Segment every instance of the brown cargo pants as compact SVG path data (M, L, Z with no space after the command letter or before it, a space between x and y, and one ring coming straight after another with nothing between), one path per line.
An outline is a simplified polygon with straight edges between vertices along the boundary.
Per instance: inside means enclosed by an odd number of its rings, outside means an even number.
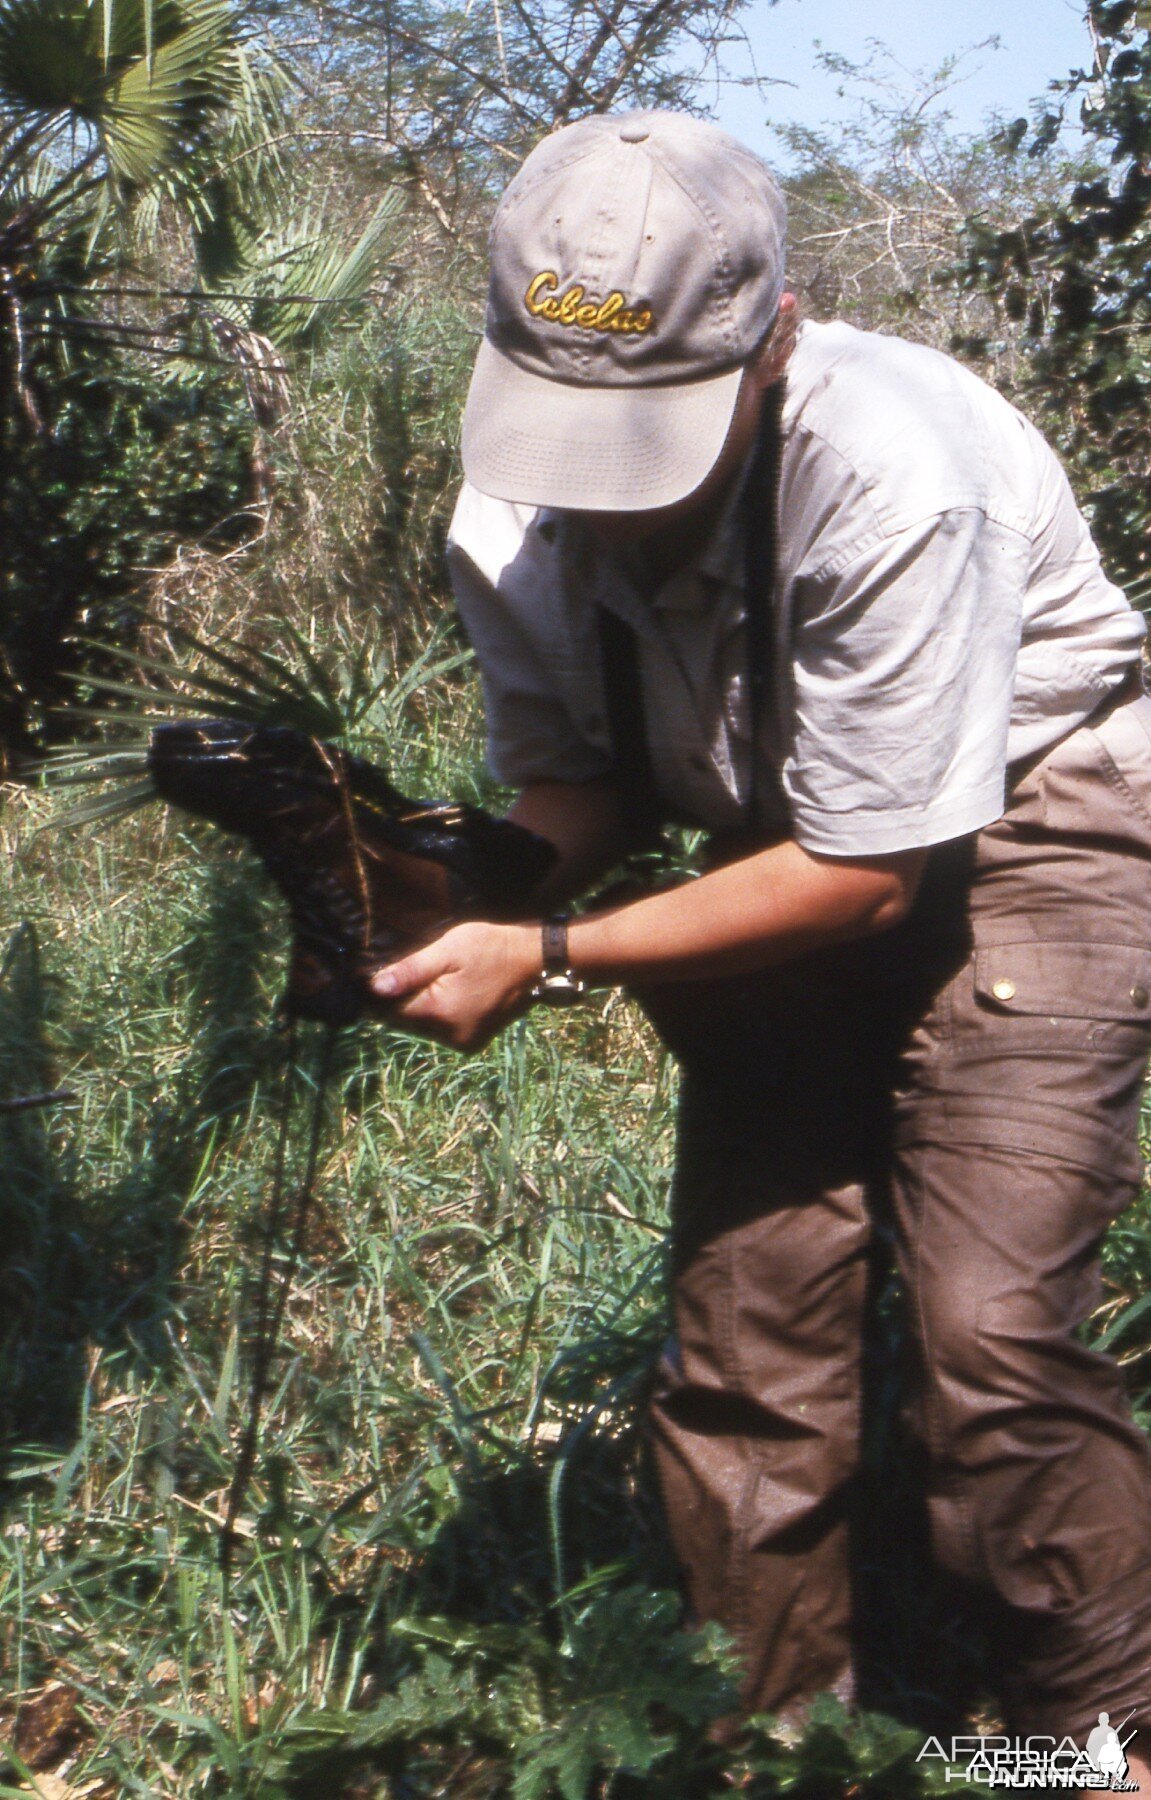
M1151 1735L1151 1483L1146 1442L1131 1421L1114 1363L1082 1346L1077 1329L1100 1302L1100 1235L1135 1196L1141 1172L1135 1132L1151 1031L1151 700L1140 698L1094 718L1018 777L1003 820L933 854L911 918L884 937L810 956L760 978L661 990L652 1011L684 1065L674 1264L675 1342L662 1367L652 1418L657 1467L693 1611L733 1631L746 1663L746 1704L788 1715L819 1690L853 1693L849 1520L859 1444L861 1348L873 1203L892 1221L914 1345L913 1428L926 1453L933 1552L942 1566L996 1597L1018 1627L1004 1698L1013 1730L1085 1736L1102 1706Z

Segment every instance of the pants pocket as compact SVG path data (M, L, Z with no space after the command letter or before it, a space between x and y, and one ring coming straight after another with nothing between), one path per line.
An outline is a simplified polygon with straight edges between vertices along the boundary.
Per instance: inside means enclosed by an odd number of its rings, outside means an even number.
M907 1078L895 1101L898 1142L924 1141L937 1130L943 1139L1055 1156L1077 1167L1107 1171L1120 1186L1138 1182L1142 1165L1137 1143L1138 1118L1151 1033L1151 949L1141 945L1034 939L981 945L939 999L910 1049Z

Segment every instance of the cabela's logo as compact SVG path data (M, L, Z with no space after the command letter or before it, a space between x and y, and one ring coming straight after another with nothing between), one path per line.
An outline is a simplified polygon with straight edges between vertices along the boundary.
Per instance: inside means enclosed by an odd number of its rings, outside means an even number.
M607 333L640 335L649 331L655 322L651 309L629 306L622 292L614 289L602 299L588 297L582 283L571 284L562 295L557 294L560 280L554 271L542 270L533 277L523 298L529 313L566 327Z

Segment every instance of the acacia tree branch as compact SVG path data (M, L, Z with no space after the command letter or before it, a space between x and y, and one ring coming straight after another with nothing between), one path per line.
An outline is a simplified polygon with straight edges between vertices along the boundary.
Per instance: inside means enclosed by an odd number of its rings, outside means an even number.
M404 26L393 25L395 37L411 49L421 51L433 61L445 63L496 99L526 122L537 125L542 122L539 116L526 113L522 103L510 89L505 87L485 70L453 53L441 44L435 43Z
M551 45L535 23L531 10L522 0L513 0L515 12L531 41L555 73L568 84L574 79L571 65L555 52ZM589 107L594 109L594 96L579 82L579 92Z
M613 33L617 38L624 53L615 73L600 91L598 103L606 111L635 71L650 55L649 40L658 40L659 33L664 28L666 15L675 12L678 0L657 0L641 18L630 46L626 44L617 31ZM602 9L597 5L596 10L602 14Z
M603 110L600 96L592 97L588 82L601 55L617 29L620 19L626 8L627 0L615 0L614 8L610 13L596 7L600 22L598 29L593 33L557 101L554 117L557 124L566 122L582 95L596 110ZM671 0L655 0L658 8L669 4Z
M679 41L690 37L713 52L730 17L745 0L544 0L467 0L461 8L434 7L422 0L307 0L317 7L342 104L365 112L365 125L381 134L407 161L417 189L440 229L458 231L465 194L481 209L490 199L492 164L520 157L525 141L585 113L606 111L630 88L640 92L660 81L689 88L695 78L670 60Z

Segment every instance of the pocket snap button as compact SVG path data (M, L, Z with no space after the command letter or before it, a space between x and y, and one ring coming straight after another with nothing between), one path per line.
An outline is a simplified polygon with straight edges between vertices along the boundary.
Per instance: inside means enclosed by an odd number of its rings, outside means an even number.
M1147 988L1140 984L1132 988L1130 996L1133 1005L1138 1008L1146 1008L1151 997Z
M1005 1002L1013 999L1016 994L1016 984L1008 978L1003 978L996 981L992 987L992 994L997 1000Z

